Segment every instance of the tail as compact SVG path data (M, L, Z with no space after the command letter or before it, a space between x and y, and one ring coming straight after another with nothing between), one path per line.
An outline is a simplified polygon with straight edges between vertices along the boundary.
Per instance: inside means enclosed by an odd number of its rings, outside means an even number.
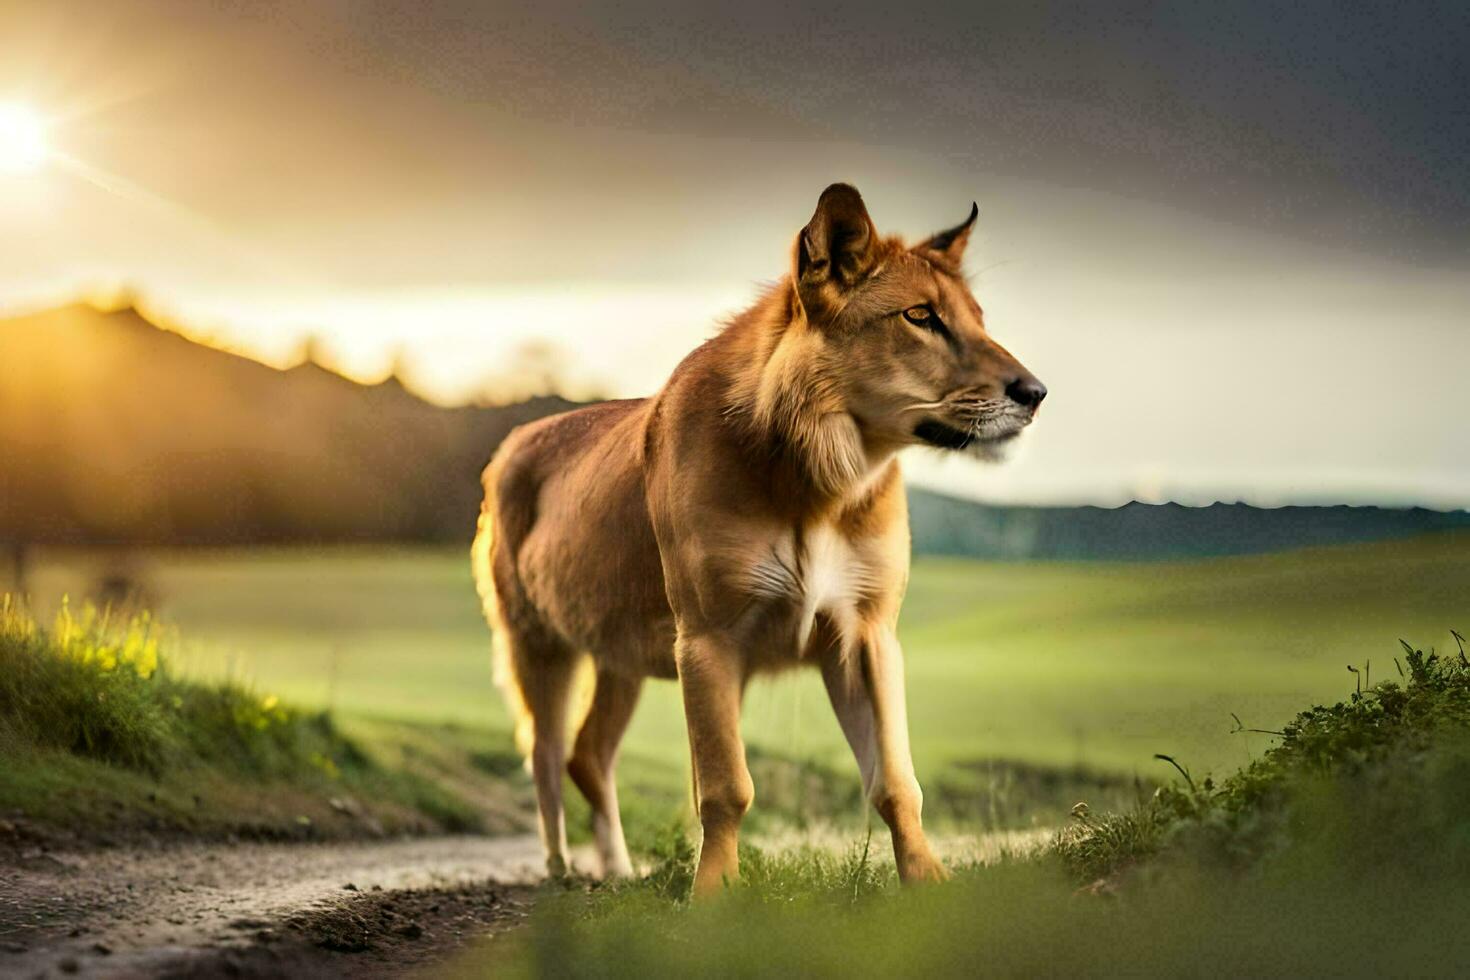
M477 525L477 532L471 547L471 561L473 574L485 617L492 631L492 661L494 682L503 695L513 722L515 745L524 758L529 759L533 743L532 715L522 693L522 686L517 675L508 635L502 620L492 569L492 555L496 514L494 463L485 472L483 479L485 494Z

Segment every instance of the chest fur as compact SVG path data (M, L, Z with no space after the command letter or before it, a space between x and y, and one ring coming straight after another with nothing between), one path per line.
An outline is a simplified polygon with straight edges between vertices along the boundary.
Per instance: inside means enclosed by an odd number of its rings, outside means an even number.
M883 584L881 556L875 555L870 543L851 540L829 525L818 525L779 541L751 571L752 591L762 602L765 615L779 621L782 634L794 641L786 654L799 657L808 647L819 616L829 621L844 646L855 639L861 628L863 613Z

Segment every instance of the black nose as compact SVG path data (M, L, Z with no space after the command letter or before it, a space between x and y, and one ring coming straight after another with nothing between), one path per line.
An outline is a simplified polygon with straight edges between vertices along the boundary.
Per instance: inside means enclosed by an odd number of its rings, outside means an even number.
M1027 376L1013 381L1006 387L1006 393L1012 400L1025 407L1033 409L1039 406L1047 394L1047 388L1036 378Z

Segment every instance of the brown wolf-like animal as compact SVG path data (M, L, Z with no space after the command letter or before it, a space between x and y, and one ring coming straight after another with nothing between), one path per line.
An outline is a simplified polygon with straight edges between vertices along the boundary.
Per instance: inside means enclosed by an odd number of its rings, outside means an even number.
M837 183L825 190L793 249L791 271L748 310L683 360L654 397L599 404L524 425L507 438L482 476L486 494L473 553L475 576L496 639L498 679L518 720L518 739L530 757L549 872L565 872L567 847L561 794L563 766L591 805L597 847L605 874L630 874L614 782L615 754L647 676L679 679L685 706L698 814L703 832L694 890L704 895L738 873L736 834L754 795L739 729L742 692L752 674L805 663L821 670L835 713L857 759L866 794L891 829L899 876L905 881L945 877L920 826L921 797L909 752L902 657L895 626L908 574L909 533L897 453L916 443L992 456L1031 422L1047 389L990 336L959 267L975 216L912 247L879 236L856 189ZM567 755L577 676L596 674L591 700Z

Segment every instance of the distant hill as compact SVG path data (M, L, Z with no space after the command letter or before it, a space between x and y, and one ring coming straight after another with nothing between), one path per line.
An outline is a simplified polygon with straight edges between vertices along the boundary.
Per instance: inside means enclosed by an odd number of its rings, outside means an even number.
M541 398L502 407L445 409L421 400L392 377L378 385L362 386L309 361L285 371L206 346L154 325L132 307L108 313L79 305L0 322L0 540L40 543L197 544L364 540L462 540L471 535L479 500L478 473L506 433L519 423L572 407L561 398Z
M0 322L0 548L8 543L160 545L365 541L468 541L479 509L479 471L511 427L575 405L548 396L508 406L441 408L419 398L396 379L361 386L308 360L284 371L198 343L155 325L132 307L108 313L77 305ZM1195 508L1133 504L1114 509L986 506L915 489L909 493L915 551L996 559L1161 559L1233 554L1398 536L1470 524L1468 514L1366 507L1297 507L1262 509L1240 504Z
M1003 560L1040 559L1063 560L1160 560L1258 553L1291 548L1368 541L1470 526L1470 513L1356 506L1261 508L1239 503L1192 507L1172 503L1156 505L1133 502L1119 508L991 506L913 488L909 492L911 527L915 552Z

